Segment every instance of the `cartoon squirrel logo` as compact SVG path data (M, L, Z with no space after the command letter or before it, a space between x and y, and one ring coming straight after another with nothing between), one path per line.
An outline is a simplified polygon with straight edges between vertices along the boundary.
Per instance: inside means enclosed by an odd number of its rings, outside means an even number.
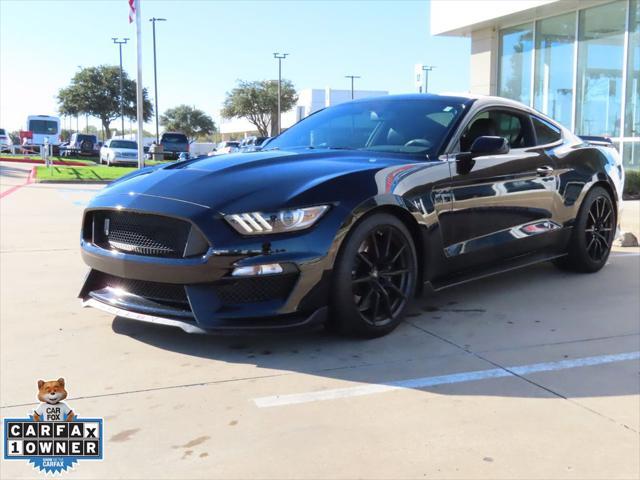
M65 386L65 381L63 377L56 380L48 381L38 380L38 399L42 402L33 412L33 417L34 421L73 421L75 415L69 406L63 400L68 396Z

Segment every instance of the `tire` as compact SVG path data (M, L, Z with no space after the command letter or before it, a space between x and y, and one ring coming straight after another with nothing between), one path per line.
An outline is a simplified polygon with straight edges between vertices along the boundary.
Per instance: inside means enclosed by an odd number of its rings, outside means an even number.
M616 212L610 194L604 188L597 186L589 191L583 201L573 228L567 250L567 255L553 262L557 267L563 270L585 273L593 273L598 271L606 264L615 235L617 220Z
M81 142L80 149L81 153L85 154L93 152L93 144L90 140L85 140Z
M394 330L402 321L407 308L415 293L417 274L417 260L416 251L411 235L406 227L397 217L384 213L372 215L356 225L346 238L334 265L330 303L328 329L334 332L366 338L376 338L387 334Z

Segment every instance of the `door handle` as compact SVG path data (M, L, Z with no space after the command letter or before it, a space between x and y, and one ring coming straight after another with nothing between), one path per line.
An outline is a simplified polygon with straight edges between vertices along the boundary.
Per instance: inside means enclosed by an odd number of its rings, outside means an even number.
M536 169L536 171L538 176L547 176L553 173L554 169L552 167L548 166L544 166Z

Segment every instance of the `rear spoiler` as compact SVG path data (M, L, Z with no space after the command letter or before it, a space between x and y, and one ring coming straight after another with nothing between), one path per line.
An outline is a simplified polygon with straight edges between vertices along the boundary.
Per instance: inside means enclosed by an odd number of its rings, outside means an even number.
M588 144L592 145L609 147L611 148L615 148L611 138L603 136L579 136L579 138Z

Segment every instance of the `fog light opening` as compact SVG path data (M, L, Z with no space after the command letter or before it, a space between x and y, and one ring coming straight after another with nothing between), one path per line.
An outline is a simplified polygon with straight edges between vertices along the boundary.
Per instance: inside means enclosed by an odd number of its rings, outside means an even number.
M269 264L250 266L236 267L232 272L231 276L248 276L265 275L278 274L283 272L283 268L280 264L274 263L276 264Z

